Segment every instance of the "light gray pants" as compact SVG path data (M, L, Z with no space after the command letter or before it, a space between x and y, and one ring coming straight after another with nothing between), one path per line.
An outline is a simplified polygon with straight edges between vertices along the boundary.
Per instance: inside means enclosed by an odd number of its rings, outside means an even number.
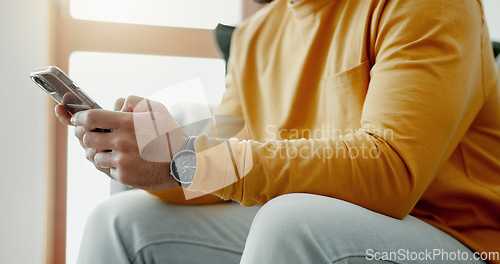
M321 264L326 263L484 263L479 261L457 261L458 255L472 257L472 252L462 244L447 234L411 216L399 220L385 216L337 199L307 194L290 194L275 198L262 207L245 208L236 203L196 206L178 206L164 203L142 191L127 191L113 196L96 208L88 220L81 246L78 260L80 264L144 263L169 264L185 264L198 263L209 264L250 263L254 264L305 263ZM438 249L442 255L433 257L429 253L438 253Z

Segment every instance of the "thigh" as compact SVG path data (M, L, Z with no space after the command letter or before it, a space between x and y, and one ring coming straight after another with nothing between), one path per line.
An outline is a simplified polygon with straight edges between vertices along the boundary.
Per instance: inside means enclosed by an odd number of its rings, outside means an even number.
M87 223L79 255L79 263L238 263L241 255L251 222L258 209L257 207L245 208L236 203L230 203L196 206L186 206L167 204L155 198L143 191L127 191L114 196L94 210Z
M483 263L467 260L461 262L457 260L457 252L463 252L462 256L472 257L472 252L457 240L442 231L411 216L400 220L379 214L347 202L332 198L308 194L291 194L275 198L262 207L253 222L242 259L242 263L396 263Z

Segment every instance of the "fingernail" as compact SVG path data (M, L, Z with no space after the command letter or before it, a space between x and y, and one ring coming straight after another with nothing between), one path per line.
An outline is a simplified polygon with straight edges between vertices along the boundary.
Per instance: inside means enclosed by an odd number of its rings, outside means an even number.
M73 125L76 121L78 113L76 113L71 117L70 121Z

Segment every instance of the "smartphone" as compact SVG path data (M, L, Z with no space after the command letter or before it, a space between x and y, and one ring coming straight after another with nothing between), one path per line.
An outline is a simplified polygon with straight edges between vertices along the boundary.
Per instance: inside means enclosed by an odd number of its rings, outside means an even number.
M47 67L38 68L32 71L30 75L31 79L41 88L46 92L58 103L66 107L71 114L81 111L91 109L101 109L101 107L91 98L79 88L77 84L70 79L62 70L55 66L45 66Z

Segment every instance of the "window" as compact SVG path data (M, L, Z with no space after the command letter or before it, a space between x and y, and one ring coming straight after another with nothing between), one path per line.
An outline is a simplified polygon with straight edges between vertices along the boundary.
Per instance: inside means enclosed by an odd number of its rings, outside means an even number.
M225 64L222 59L143 55L88 52L75 52L70 56L69 73L82 89L105 109L112 109L115 99L132 95L144 97L149 97L160 90L167 89L173 85L188 80L200 80L198 87L194 82L183 91L168 90L170 101L161 101L168 107L187 100L201 103L218 104L224 91L224 80ZM97 171L90 162L86 161L85 154L76 138L69 136L68 141L68 170L67 249L67 263L75 263L82 234L86 219L94 207L108 198L110 194L110 180L103 174ZM73 135L74 131L73 127L68 127L68 135ZM199 95L197 98L190 96L192 94ZM190 89L198 89L194 94ZM155 100L163 100L156 96Z
M156 25L174 27L212 29L219 23L230 25L236 25L242 20L242 0L71 0L71 15L76 18L102 21L126 23Z

